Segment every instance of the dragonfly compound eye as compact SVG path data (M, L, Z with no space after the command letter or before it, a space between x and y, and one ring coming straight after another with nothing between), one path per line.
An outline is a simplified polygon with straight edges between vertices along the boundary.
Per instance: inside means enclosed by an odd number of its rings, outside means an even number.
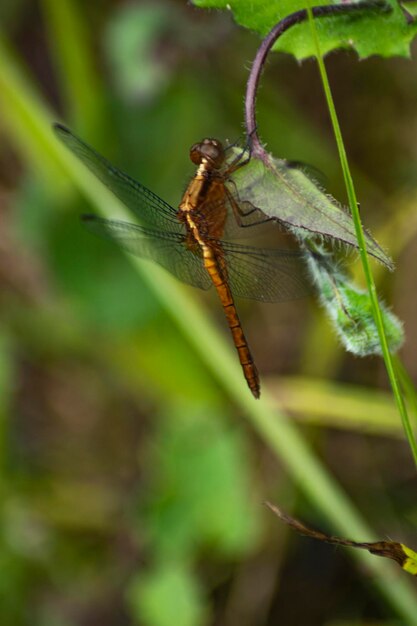
M225 158L224 148L219 140L207 138L201 142L193 145L190 150L190 157L193 163L198 165L202 163L204 158L213 168L217 169L221 167Z

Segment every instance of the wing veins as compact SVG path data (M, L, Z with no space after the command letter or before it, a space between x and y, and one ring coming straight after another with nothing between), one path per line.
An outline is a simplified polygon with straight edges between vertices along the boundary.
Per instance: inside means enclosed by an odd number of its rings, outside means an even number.
M116 167L104 157L62 125L56 123L54 130L59 138L99 179L104 184L137 216L139 220L156 226L181 232L182 226L178 221L176 216L177 212L171 205L127 174Z

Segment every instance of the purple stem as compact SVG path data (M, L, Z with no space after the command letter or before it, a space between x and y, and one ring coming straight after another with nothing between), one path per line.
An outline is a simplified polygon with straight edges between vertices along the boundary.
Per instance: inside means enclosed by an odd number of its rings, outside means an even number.
M295 12L284 18L274 26L267 36L263 40L256 54L251 70L247 84L245 103L245 122L247 135L250 139L251 149L252 154L261 158L265 153L260 141L257 133L256 110L256 97L260 79L267 56L272 47L280 36L291 27L308 20L308 11L305 9ZM385 2L375 1L373 2L365 1L356 3L345 3L337 5L330 5L313 7L312 10L313 17L327 17L335 15L348 14L359 11L377 9L386 11L392 8Z

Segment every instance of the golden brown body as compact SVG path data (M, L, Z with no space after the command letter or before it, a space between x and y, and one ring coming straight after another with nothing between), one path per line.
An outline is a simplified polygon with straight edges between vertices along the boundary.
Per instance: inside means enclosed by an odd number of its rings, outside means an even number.
M220 298L246 380L251 391L255 398L260 398L260 385L258 372L249 349L236 309L233 298L227 279L227 268L219 241L215 243L211 240L219 240L223 235L227 216L226 193L223 176L217 171L224 161L224 153L220 143L215 140L205 140L200 144L196 144L191 150L191 159L199 165L196 175L186 189L179 207L178 218L185 223L187 230L187 245L192 250L196 250L197 246L201 249L204 265L212 281ZM205 154L205 147L219 150L214 152L215 159Z
M95 215L83 215L82 219L88 229L97 235L117 241L124 250L142 258L154 261L185 283L205 290L214 284L222 304L248 385L256 399L260 394L259 377L236 311L232 294L265 302L276 302L307 294L310 290L303 277L302 255L289 250L266 249L229 241L228 235L246 232L238 227L254 226L270 220L257 205L253 205L245 196L234 173L249 161L248 145L242 150L230 150L228 160L220 142L214 139L206 139L190 148L190 158L198 168L184 195L178 210L174 208L150 190L117 168L62 125L55 125L55 131L59 138L115 195L124 204L137 216L139 224L119 220L105 219ZM235 197L239 188L244 202Z

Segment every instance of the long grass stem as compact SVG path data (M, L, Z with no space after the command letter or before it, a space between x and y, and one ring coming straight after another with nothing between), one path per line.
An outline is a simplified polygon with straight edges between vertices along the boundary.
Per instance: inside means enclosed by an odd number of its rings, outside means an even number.
M372 273L366 248L364 232L360 217L357 198L338 119L320 47L320 43L316 27L310 0L307 0L310 27L312 36L315 44L320 74L336 141L347 193L349 205L354 223L363 270L370 297L373 315L378 332L383 356L387 372L406 436L411 450L417 468L417 444L414 437L403 395L399 383L394 363L389 348L378 298L374 279Z

